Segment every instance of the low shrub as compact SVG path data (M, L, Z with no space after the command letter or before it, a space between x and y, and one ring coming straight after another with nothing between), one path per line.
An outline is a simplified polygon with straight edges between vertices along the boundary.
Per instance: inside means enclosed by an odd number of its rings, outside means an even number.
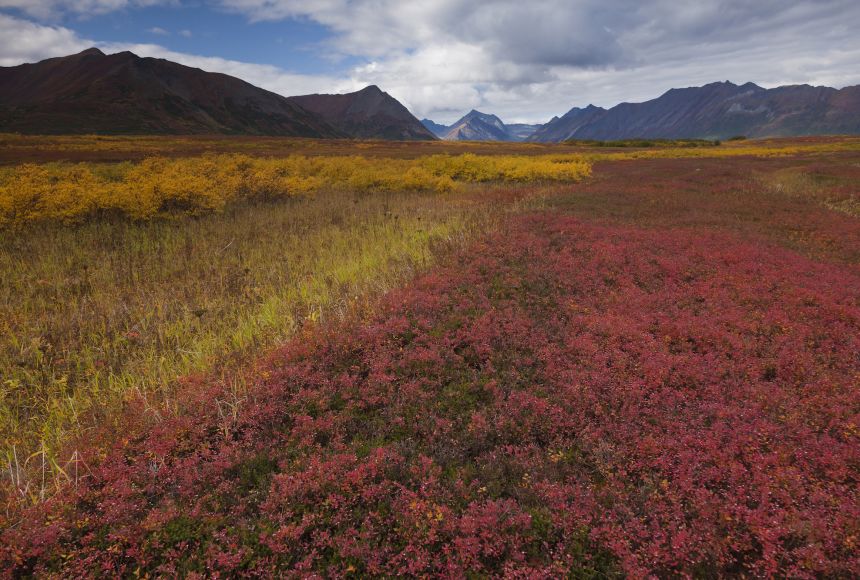
M242 200L274 200L312 194L329 189L357 192L380 191L414 191L451 192L458 184L488 182L576 181L590 175L590 164L581 158L570 156L562 160L525 156L436 155L412 160L387 158L290 156L285 158L262 158L236 154L173 159L153 157L134 164L126 163L107 167L94 164L25 164L0 172L0 226L18 226L40 221L79 222L100 213L116 213L135 220L146 220L157 216L219 212L229 205Z

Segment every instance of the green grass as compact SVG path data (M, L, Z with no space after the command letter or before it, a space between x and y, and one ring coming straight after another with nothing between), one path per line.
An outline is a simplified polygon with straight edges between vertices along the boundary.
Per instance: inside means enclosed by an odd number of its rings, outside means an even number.
M223 375L294 334L302 325L344 316L367 307L375 295L406 280L447 248L489 228L499 213L499 206L468 192L457 194L353 194L328 192L315 197L264 204L243 204L210 216L136 223L123 220L92 221L76 227L48 226L17 233L0 231L0 429L4 468L22 493L45 494L44 471L48 482L61 469L71 441L93 426L116 420L118 406L133 395L148 398L155 413L169 412L177 377L200 371Z

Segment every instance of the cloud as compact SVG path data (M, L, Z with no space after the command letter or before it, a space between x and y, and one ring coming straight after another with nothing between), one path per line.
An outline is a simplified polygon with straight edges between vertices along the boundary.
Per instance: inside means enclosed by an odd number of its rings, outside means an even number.
M140 56L165 59L212 72L219 72L240 78L254 85L282 95L298 95L314 93L354 91L364 87L359 81L351 78L337 78L324 75L307 75L291 73L275 66L251 63L215 57L203 56L170 50L157 44L113 42L99 42L78 36L73 30L59 26L43 25L0 13L0 66L12 66L27 62L36 62L48 58L73 54L94 46L108 53L130 51Z
M132 7L143 7L161 4L173 4L177 0L0 0L0 8L12 8L34 18L49 20L57 20L68 14L83 16L94 16Z
M293 95L320 92L349 92L363 87L358 80L350 78L338 78L322 75L309 75L295 74L275 66L250 63L215 57L210 57L172 51L157 44L141 43L122 43L100 42L78 36L73 30L59 26L43 25L0 13L0 66L12 66L27 62L35 62L48 58L73 54L95 46L107 53L130 51L140 56L165 59L212 72L219 72L240 78L255 85L283 95Z
M33 62L46 58L65 55L79 52L93 45L92 41L80 38L74 31L62 27L41 25L25 20L13 17L0 13L0 66L11 66L26 62Z
M486 108L508 120L541 120L588 102L610 106L620 101L653 98L669 88L727 79L773 85L792 82L830 83L839 86L860 82L860 70L850 62L860 52L860 7L855 0L758 0L716 0L712 2L685 0L519 0L410 0L219 0L223 9L244 15L250 22L308 18L332 31L329 49L368 60L351 72L353 77L378 83L421 115L433 115L447 122L475 105Z
M152 34L162 36L166 36L170 34L170 32L160 27L152 27L146 31Z
M185 38L192 38L193 34L191 30L185 29L179 31L179 35Z
M291 73L275 66L250 63L216 57L209 57L173 51L156 44L138 43L99 43L98 47L107 53L130 51L142 57L160 58L212 72L218 72L240 78L254 85L285 96L324 92L348 92L360 89L364 86L349 78L337 78L321 75L307 75Z
M342 92L377 83L418 115L449 123L473 107L492 112L509 122L544 121L575 106L591 103L604 106L653 98L673 87L700 85L718 80L751 81L766 86L794 83L824 84L838 87L860 83L860 34L860 7L855 0L711 0L483 0L238 0L209 0L216 7L252 21L308 20L324 26L331 34L319 47L320 55L347 56L357 64L337 75L300 75L272 66L169 51L156 44L99 44L103 49L130 50L236 76L284 95L312 92ZM94 44L65 27L39 24L0 14L0 63L10 64L73 52ZM172 0L0 0L0 8L10 6L31 14L90 14Z

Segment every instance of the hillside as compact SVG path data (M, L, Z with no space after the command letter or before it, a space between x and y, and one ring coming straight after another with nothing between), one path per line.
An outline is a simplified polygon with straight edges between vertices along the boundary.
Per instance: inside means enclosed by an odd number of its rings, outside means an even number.
M572 138L610 140L633 138L701 138L724 139L736 135L756 137L792 136L860 133L860 86L841 89L797 85L766 89L751 83L736 85L729 81L697 87L670 90L658 98L641 103L622 103L608 110L597 107L574 108L562 117L553 119L528 139L534 141L554 142Z
M405 106L375 85L371 85L357 92L345 94L318 94L290 97L290 101L316 114L340 131L354 138L404 140L435 140L436 136L411 114Z
M11 67L0 67L0 131L51 134L234 134L321 137L339 137L344 135L317 116L283 97L227 75L207 72L161 59L142 58L130 52L107 55L93 47L79 54Z

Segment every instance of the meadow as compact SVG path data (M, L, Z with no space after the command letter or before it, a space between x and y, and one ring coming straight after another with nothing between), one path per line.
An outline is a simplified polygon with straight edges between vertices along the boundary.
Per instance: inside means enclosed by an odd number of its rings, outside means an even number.
M44 497L61 478L75 441L101 422L122 423L116 409L131 396L151 400L152 413L165 413L179 377L198 371L227 372L254 353L289 337L304 324L346 315L362 307L366 299L404 281L431 262L435 253L458 244L499 218L484 205L466 197L440 199L439 194L370 194L359 197L328 192L312 198L243 206L205 217L137 223L113 219L64 228L45 225L24 234L7 234L0 256L4 278L2 291L0 419L6 477L11 476L20 494L35 498Z
M55 156L59 142L89 154L85 138L39 138L49 152L0 169L0 185L14 204L44 184L33 212L8 212L1 236L3 414L5 516L0 516L0 563L15 574L60 575L403 575L490 576L851 576L859 573L860 390L860 139L737 141L702 147L542 146L526 153L529 144L417 144L410 154L402 144L301 142L284 154L255 151L251 140L204 152L168 139L156 158L129 156L127 161ZM119 204L121 189L147 212ZM137 147L156 138L107 140ZM80 174L81 191L58 196Z
M0 169L0 268L3 272L0 404L0 434L8 479L20 497L38 501L68 478L69 458L77 456L75 442L96 425L122 420L116 410L130 397L146 398L157 417L164 412L179 378L194 372L234 369L238 362L283 341L306 322L343 315L427 265L436 254L490 227L516 198L503 184L542 180L578 180L588 175L591 165L577 157L553 158L514 156L436 155L413 159L316 156L258 157L227 153L177 158L151 157L135 162L21 164ZM476 192L473 185L491 183L497 190Z

